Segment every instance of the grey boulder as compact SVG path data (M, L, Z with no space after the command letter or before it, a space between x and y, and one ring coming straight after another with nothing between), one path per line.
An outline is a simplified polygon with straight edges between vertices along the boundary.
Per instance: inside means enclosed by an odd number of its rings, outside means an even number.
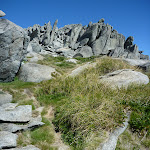
M5 93L1 91L0 92L0 106L4 104L9 103L12 101L12 95L8 94L9 93Z
M23 106L18 106L18 107L11 109L13 108L8 109L8 107L4 108L2 105L0 108L0 113L1 111L0 116L0 122L27 122L31 120L32 112L32 106L30 105L21 105Z
M23 59L27 51L27 47L29 42L29 38L23 28L20 27L8 20L4 19L0 19L0 67L0 82L6 82L13 81L13 80L17 73L21 64L21 62Z
M12 148L17 146L17 142L16 141L18 137L17 135L6 131L0 131L0 149L5 148L5 149L8 148Z
M106 74L105 76L101 76L100 78L100 82L104 83L108 85L113 88L120 88L122 87L127 88L129 85L134 84L147 84L149 83L149 79L148 76L143 74L144 73L139 72L129 69L121 69L123 70L118 70L111 73Z
M25 82L40 82L44 80L48 80L52 79L52 73L55 73L56 72L55 68L54 68L47 66L34 63L25 63L24 65L23 63L19 72L19 79Z

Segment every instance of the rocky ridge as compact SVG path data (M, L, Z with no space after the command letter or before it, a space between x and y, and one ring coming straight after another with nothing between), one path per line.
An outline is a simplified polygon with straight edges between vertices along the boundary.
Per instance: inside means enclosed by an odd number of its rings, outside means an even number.
M43 26L36 24L32 27L30 27L26 29L27 33L30 38L30 44L32 45L33 51L38 52L39 52L39 49L50 52L48 53L50 54L57 54L62 56L73 57L89 57L94 56L105 55L117 58L119 57L123 58L138 59L144 59L148 60L150 58L146 55L142 55L143 51L139 51L138 47L135 43L134 45L133 42L134 38L130 35L126 40L124 35L118 33L112 26L107 23L107 24L104 23L104 19L102 18L96 23L89 22L88 26L83 26L80 24L75 24L67 25L63 27L58 29L57 26L58 20L56 20L52 29L51 23L49 22ZM68 49L67 54L66 52L66 48Z

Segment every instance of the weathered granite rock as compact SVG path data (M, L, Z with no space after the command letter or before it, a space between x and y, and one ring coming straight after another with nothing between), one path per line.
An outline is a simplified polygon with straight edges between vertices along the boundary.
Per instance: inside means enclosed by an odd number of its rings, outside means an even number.
M80 23L79 25L72 29L71 31L70 42L70 46L72 49L76 49L77 47L75 45L77 41L79 34L82 28L82 26Z
M6 15L1 9L0 12L0 17L4 17Z
M49 45L50 41L50 33L52 29L52 27L49 21L47 25L46 23L46 32L43 38L42 44L45 45Z
M12 148L17 146L17 142L16 141L18 137L17 135L6 131L0 131L0 149L5 148L5 149L8 148Z
M137 66L147 72L150 72L150 60L149 62L142 64L141 64Z
M88 42L88 45L91 45L92 42L94 42L98 34L98 24L94 24L92 25L88 28L87 29L85 32L78 40L80 43L81 46L83 44L81 43L87 44ZM86 43L85 41L86 38Z
M29 145L25 147L16 148L8 149L11 150L40 150L40 149L32 145Z
M83 56L81 57L85 58L93 56L92 48L88 46L84 46L81 48L76 50L77 53L73 56L75 58L77 56Z
M124 52L124 48L122 47L118 47L112 50L110 50L110 53L109 51L108 56L115 58L125 57L126 58L128 53L126 53ZM125 56L125 54L126 54L126 55Z
M32 63L26 63L22 65L19 72L19 79L25 82L40 82L44 80L48 80L52 79L52 73L56 72L57 71L53 68L48 66Z
M5 108L1 107L0 108L0 113L1 111L0 116L0 122L27 122L31 120L32 112L32 106L30 105L21 105L23 106L19 106L13 109L9 110Z
M59 20L56 20L53 26L52 33L51 31L50 43L52 43L54 39L55 32L58 21Z
M101 54L106 54L104 55L108 54L108 53L110 49L109 47L111 43L110 40L111 30L111 26L109 25L105 26L104 25L104 30L102 30L100 37L92 43L92 47L94 55L97 56Z
M139 72L129 69L121 69L123 70L118 70L111 73L106 74L105 76L101 76L100 78L100 82L102 82L109 85L110 87L115 88L120 88L122 87L127 88L129 85L134 84L147 84L149 83L149 79L148 76L143 74L144 73Z
M42 121L42 118L40 117L36 117L38 118L31 118L31 121L30 119L29 123L23 125L19 125L11 123L1 123L0 126L0 130L5 131L6 131L10 132L15 133L19 131L22 131L31 130L40 126L44 125L44 123L40 121Z
M9 94L2 91L0 91L0 106L4 104L9 103L12 101L12 95Z
M8 20L4 19L0 19L0 58L0 82L8 82L13 80L16 75L17 71L18 72L21 62L23 59L27 51L28 41L29 43L29 38L23 28L20 27Z
M132 37L134 36L129 36L126 40L124 46L125 49L128 49L129 46L133 45L134 38Z
M104 19L102 18L96 23L94 23L90 22L88 26L83 26L80 24L75 24L67 25L59 29L56 27L57 25L58 20L55 21L52 31L51 28L50 23L43 25L45 26L34 25L34 26L27 29L30 40L36 39L41 44L43 44L41 48L45 48L46 45L50 48L50 52L56 53L57 53L58 56L66 56L71 55L72 57L72 53L82 56L82 54L81 53L73 52L78 49L82 49L82 47L87 46L91 47L94 56L105 55L106 55L117 58L118 57L134 59L147 59L148 61L149 57L147 56L142 54L138 49L137 45L133 45L133 40L134 40L132 36L128 37L125 41L125 37L121 34L120 34L109 25L104 23ZM58 48L59 49L61 48L65 48L67 47L71 48L72 52L70 51L69 50L66 54L62 53L56 52ZM92 56L89 54L85 54L87 55ZM29 33L31 32L32 34Z
M35 40L33 40L30 42L31 48L32 46L32 51L36 52L38 52L36 53L41 52L42 48L39 43Z

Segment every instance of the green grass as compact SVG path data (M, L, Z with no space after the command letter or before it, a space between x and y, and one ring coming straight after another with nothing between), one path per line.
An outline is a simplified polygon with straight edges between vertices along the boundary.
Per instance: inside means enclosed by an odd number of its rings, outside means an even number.
M144 137L144 138L143 140L143 136L139 136L137 132L133 133L129 128L127 128L124 133L120 135L116 146L116 150L137 150L141 149L139 150L149 149L150 147L150 137Z
M149 84L147 85L135 86L137 85L130 86L127 90L123 89L119 90L114 90L103 84L98 82L99 76L116 70L123 69L137 69L132 67L126 63L120 60L115 60L108 58L104 58L102 59L98 59L96 67L87 69L77 76L73 78L69 77L59 77L53 80L44 82L41 83L41 87L37 93L38 100L44 105L51 105L55 106L55 117L53 122L57 131L61 131L64 141L69 143L73 148L78 149L84 149L86 146L88 137L93 133L105 131L111 131L117 127L117 126L121 125L125 117L125 109L129 109L136 113L137 113L137 108L139 114L141 113L145 115L144 119L145 123L144 125L142 121L143 128L140 128L141 118L137 126L138 126L138 132L142 133L144 130L149 130L149 126L147 126L147 122L146 117L148 119L147 108L149 107L149 103L144 109L142 104L148 103L149 96L150 90ZM131 122L135 122L137 118L135 118L131 115L130 127L135 129ZM104 140L103 134L100 138ZM142 107L140 109L137 107Z
M40 105L45 107L42 113L42 116L46 116L48 109L51 104L55 109L55 116L52 123L55 125L55 130L61 132L63 140L69 144L71 148L77 150L86 149L90 150L95 149L107 138L107 132L112 131L118 126L120 126L125 119L126 111L132 111L129 124L130 124L129 128L119 139L117 146L117 150L130 149L139 149L144 147L149 148L150 144L150 101L149 97L150 89L150 84L137 86L138 85L132 85L125 89L112 89L106 85L98 82L100 76L113 71L121 69L133 69L139 71L141 71L120 60L108 58L97 58L93 57L89 58L78 58L78 64L74 64L65 62L66 58L62 57L47 57L43 60L38 62L41 64L48 65L56 68L61 74L67 73L80 64L92 61L97 63L96 67L87 69L80 74L74 77L58 76L52 80L42 82L37 84L33 83L27 83L20 81L16 78L12 83L0 83L0 88L13 94L14 101L24 105L31 104L34 110L37 107L33 100L27 100L23 92L24 88L29 88L32 92L36 88L35 95ZM54 133L51 122L47 119L43 117L43 121L45 125L35 130L26 132L19 134L18 145L23 146L32 144L44 150L56 149L50 146L54 141ZM131 148L127 147L130 142ZM150 77L149 73L146 74Z
M6 91L10 93L13 97L13 102L17 102L21 100L23 100L27 97L25 96L27 95L23 94L23 90L28 88L29 89L32 91L34 91L34 89L37 85L37 83L28 82L24 82L18 79L18 78L17 76L14 80L14 81L6 83L0 83L0 89L3 89L1 90Z
M76 64L70 62L66 62L67 59L64 57L58 56L60 57L56 57L48 56L47 54L43 60L39 60L38 63L42 65L47 65L55 68L58 72L62 74L65 73L70 69L74 68L76 65Z
M19 133L19 136L17 140L17 144L19 147L24 146L31 145L31 144L36 146L42 150L57 150L57 148L55 148L51 146L50 146L54 141L54 135L52 125L48 119L44 118L42 120L45 124L45 125L32 131L28 131L21 133Z

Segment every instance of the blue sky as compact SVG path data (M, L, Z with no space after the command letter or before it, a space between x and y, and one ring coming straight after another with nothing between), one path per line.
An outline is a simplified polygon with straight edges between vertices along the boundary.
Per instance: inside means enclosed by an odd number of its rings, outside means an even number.
M105 22L113 26L118 32L123 34L126 38L129 36L134 36L134 43L138 45L139 50L144 50L144 54L150 55L150 0L1 0L0 9L4 11L7 15L3 18L6 18L11 21L24 28L38 24L42 25L50 21L52 25L57 18L58 20L58 27L62 27L68 24L75 24L80 23L87 26L90 21L95 22L102 18L105 18Z

